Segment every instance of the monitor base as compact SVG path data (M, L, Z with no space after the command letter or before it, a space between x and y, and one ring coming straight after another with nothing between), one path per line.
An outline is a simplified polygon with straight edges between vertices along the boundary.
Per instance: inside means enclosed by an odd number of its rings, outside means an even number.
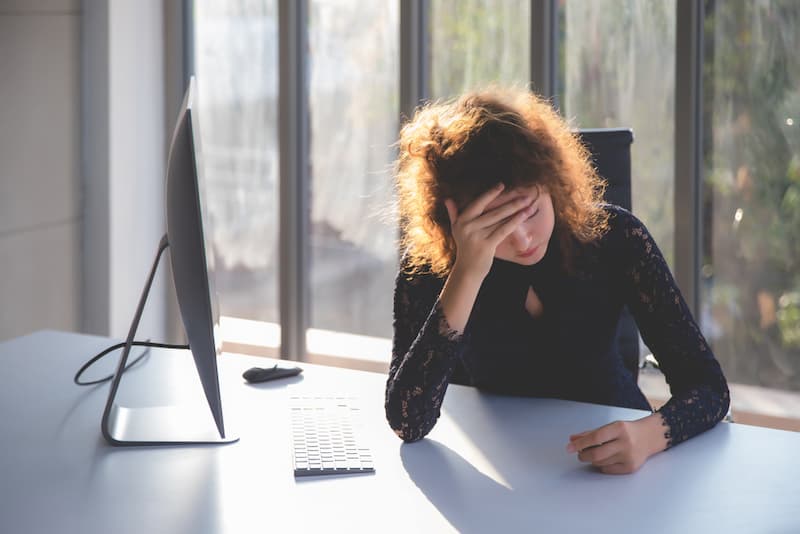
M219 401L214 412L210 400L204 405L207 409L178 406L131 408L119 406L115 401L122 376L124 374L136 331L162 254L169 245L166 233L161 239L155 259L144 288L131 324L124 348L113 377L101 422L101 433L108 443L115 446L149 446L172 445L213 444L231 443L238 440L225 432ZM217 380L216 360L214 366L214 380ZM213 425L209 426L209 415L213 418Z
M194 409L190 406L164 406L137 408L129 408L113 403L106 425L102 426L104 437L113 446L152 446L175 445L224 444L236 442L239 438L227 432L225 436L221 437L207 409Z

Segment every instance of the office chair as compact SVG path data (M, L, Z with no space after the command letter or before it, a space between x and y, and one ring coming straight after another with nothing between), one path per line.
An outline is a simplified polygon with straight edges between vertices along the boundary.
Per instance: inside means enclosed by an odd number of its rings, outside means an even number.
M589 151L598 174L608 182L604 197L607 202L632 211L631 174L631 164L630 147L633 141L633 131L627 128L606 128L602 129L582 129L576 131L584 145ZM639 332L634 319L627 307L624 307L617 326L616 342L626 368L631 372L637 381L640 364Z
M607 129L585 129L576 131L590 153L599 175L607 181L605 201L632 211L631 176L631 166L630 147L633 141L633 131L626 128L609 128ZM626 306L622 311L617 327L616 342L624 363L637 381L639 370L649 366L657 370L661 368L652 353L640 358L639 335L635 320ZM734 422L730 406L724 420Z

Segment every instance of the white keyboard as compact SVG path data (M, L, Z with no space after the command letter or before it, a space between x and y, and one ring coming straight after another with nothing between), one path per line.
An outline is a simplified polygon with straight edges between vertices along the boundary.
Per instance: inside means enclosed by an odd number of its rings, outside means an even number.
M360 442L356 431L358 414L355 399L346 397L322 396L310 397L290 397L290 403L294 468L295 477L307 476L353 474L375 472L370 450Z

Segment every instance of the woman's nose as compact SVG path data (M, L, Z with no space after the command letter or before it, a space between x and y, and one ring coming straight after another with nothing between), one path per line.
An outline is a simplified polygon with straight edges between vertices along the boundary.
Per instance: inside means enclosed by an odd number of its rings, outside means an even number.
M526 230L521 226L512 231L511 238L512 244L517 251L520 252L526 251L530 247L531 239Z

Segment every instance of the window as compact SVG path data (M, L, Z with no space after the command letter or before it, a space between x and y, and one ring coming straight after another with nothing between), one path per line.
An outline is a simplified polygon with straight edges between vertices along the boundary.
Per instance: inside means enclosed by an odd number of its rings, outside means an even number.
M430 0L430 93L433 98L451 97L491 82L527 84L530 80L530 0Z
M399 129L399 2L363 2L356 0L312 0L309 4L309 38L311 142L311 284L311 326L320 329L391 338L393 285L398 264L397 227L389 212L392 195L392 163L396 156L395 143Z
M400 80L400 1L362 2L355 0L308 0L308 101L310 124L310 280L303 280L310 297L308 345L312 352L334 348L337 355L380 365L390 350L392 285L397 266L397 229L391 212L392 168L399 125L399 89L419 78L428 80L427 96L443 99L492 82L527 84L531 77L531 3L527 0L430 0L422 37L429 71ZM702 222L701 325L732 385L734 406L746 399L794 407L777 412L752 405L751 411L800 418L800 277L800 58L800 4L792 0L765 0L759 3L704 1L703 130ZM232 325L239 318L241 347L249 348L277 335L280 323L277 298L278 168L277 94L278 90L277 0L208 0L194 3L195 71L198 77L209 194L221 311ZM675 89L677 11L677 1L641 2L634 0L560 0L557 4L557 101L563 114L579 128L626 126L632 128L633 211L648 225L670 264L674 265Z
M776 0L761 2L707 2L704 41L704 164L703 317L705 331L730 382L800 392L800 58L797 53L800 48L800 3ZM772 414L798 418L796 398L793 412Z
M278 180L277 102L277 21L275 1L221 0L205 0L194 4L194 71L197 77L200 106L202 143L208 191L207 200L215 250L215 275L221 315L279 323L277 294Z
M629 127L634 131L634 142L631 148L632 184L632 211L647 225L670 265L673 257L673 243L675 47L675 1L643 2L632 0L599 0L590 2L568 0L561 3L559 16L561 31L559 46L561 53L560 100L563 114L578 128Z

